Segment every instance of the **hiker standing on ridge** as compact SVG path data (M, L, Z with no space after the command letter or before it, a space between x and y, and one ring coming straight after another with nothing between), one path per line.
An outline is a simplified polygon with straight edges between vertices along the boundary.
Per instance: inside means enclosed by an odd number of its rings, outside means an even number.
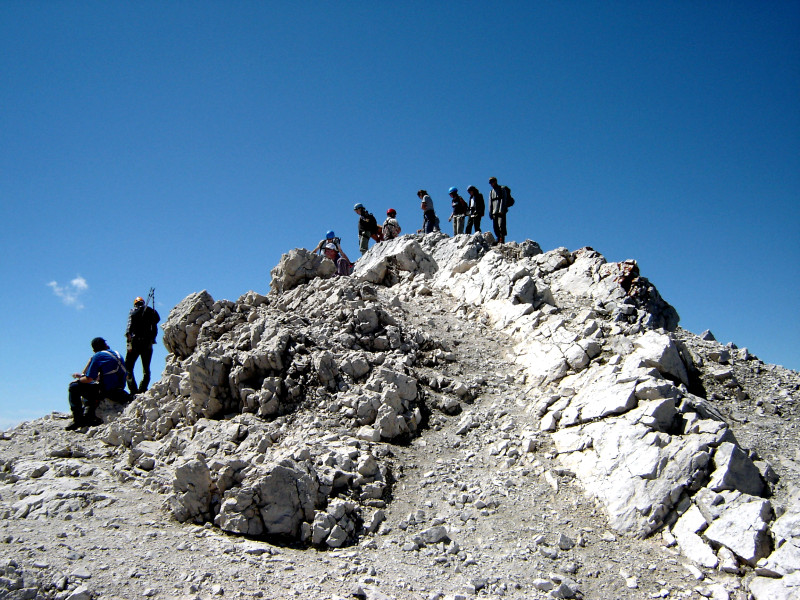
M400 236L401 228L396 218L396 210L392 208L387 210L387 217L382 226L383 240L390 240Z
M326 232L326 238L320 241L316 248L311 252L316 253L321 252L337 266L337 275L342 276L347 276L351 274L352 270L352 264L349 259L341 248L340 242L340 238L336 237L333 230Z
M435 213L432 199L431 199L426 190L421 189L416 193L421 200L421 203L420 207L424 215L423 227L417 233L431 233L435 231L439 231L439 227L438 218Z
M359 238L359 249L362 256L369 250L369 239L372 238L377 242L381 241L380 230L375 217L365 209L364 205L357 202L354 206L354 210L359 216L358 232Z
M85 426L92 426L102 424L102 420L97 417L95 412L101 398L108 394L121 392L123 396L126 377L126 370L121 357L119 353L110 349L103 337L96 337L90 342L94 353L83 372L73 374L74 381L69 386L69 403L73 418L73 422L67 426L66 430L72 431Z
M451 187L448 192L451 198L452 212L448 220L453 222L453 235L464 234L464 229L465 219L468 209L468 205L458 193L458 187Z
M127 380L128 388L131 394L144 393L148 388L151 377L150 365L153 352L153 348L157 335L157 325L160 320L160 316L155 309L149 306L141 296L134 299L134 306L130 311L126 330L127 348L125 360L125 367L127 371ZM134 366L140 356L143 374L141 384L137 387L134 373Z
M466 234L471 234L474 225L475 234L481 232L481 220L485 213L485 202L482 194L478 191L476 187L471 185L467 190L470 196L469 209L469 216L466 227Z
M492 188L490 195L490 216L493 222L494 232L498 243L505 243L505 238L507 234L506 221L506 216L509 205L509 197L508 188L504 186L499 186L496 177L491 177L488 182Z

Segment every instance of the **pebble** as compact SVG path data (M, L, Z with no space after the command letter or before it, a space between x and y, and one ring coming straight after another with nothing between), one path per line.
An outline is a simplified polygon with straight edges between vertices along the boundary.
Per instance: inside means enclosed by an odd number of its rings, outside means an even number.
M70 573L70 577L81 579L90 579L92 576L91 572L87 568L83 567L79 567Z
M84 586L80 586L74 590L67 596L66 600L91 600L92 594L88 588Z
M693 578L699 581L703 580L705 576L703 572L697 567L691 564L684 564L683 566L689 573Z

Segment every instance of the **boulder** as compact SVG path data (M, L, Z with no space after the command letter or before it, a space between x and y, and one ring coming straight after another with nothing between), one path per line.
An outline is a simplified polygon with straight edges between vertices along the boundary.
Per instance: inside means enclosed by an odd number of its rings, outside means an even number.
M212 481L210 471L204 459L199 458L182 461L175 469L172 484L173 494L167 499L172 515L178 522L192 521L196 523L202 523L211 519L211 512Z
M715 467L707 487L715 491L728 490L737 490L743 493L761 497L764 491L764 484L759 471L747 453L735 444L728 442L723 442L715 451L713 459Z
M687 369L681 357L680 352L675 342L667 335L658 333L654 331L649 331L634 340L635 351L626 360L626 364L635 362L642 366L655 368L663 375L684 384L688 385L689 381Z
M376 284L391 285L398 282L400 272L414 273L431 275L438 269L437 264L429 254L423 250L416 238L420 236L402 236L393 240L375 245L371 250L357 261L353 274L356 278Z
M769 554L770 544L767 522L771 519L772 511L770 501L742 494L729 504L718 518L714 520L704 532L704 537L713 543L725 546L731 550L741 559L753 567L759 559Z
M166 321L162 324L163 336L163 342L167 350L171 353L182 359L191 355L196 347L198 335L202 324L211 318L211 311L215 301L206 290L189 295L172 309Z
M314 511L319 484L315 473L307 464L284 458L281 462L258 465L248 470L241 484L225 492L215 522L222 530L247 535L275 535L299 537L302 523L314 520Z
M280 293L288 291L317 277L331 277L336 271L336 267L333 262L302 248L296 248L283 255L278 265L271 270L271 278L270 287L273 292Z

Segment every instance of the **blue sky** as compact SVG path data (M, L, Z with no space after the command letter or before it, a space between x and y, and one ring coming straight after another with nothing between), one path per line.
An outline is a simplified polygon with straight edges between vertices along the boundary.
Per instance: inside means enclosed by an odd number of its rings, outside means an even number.
M0 2L0 271L4 320L0 342L0 427L67 408L66 385L91 355L89 341L99 334L124 353L124 326L133 299L154 287L162 319L186 295L206 288L215 298L235 299L249 290L268 291L269 271L291 247L311 248L332 227L352 258L358 255L353 203L362 202L381 219L392 206L406 232L422 225L416 189L426 188L445 217L448 187L474 185L486 193L490 175L510 186L517 201L508 218L509 240L535 239L545 249L591 246L613 261L632 258L681 316L681 326L698 333L710 328L720 341L745 346L763 360L800 370L800 206L800 2L147 2ZM152 367L160 374L166 356L160 338Z

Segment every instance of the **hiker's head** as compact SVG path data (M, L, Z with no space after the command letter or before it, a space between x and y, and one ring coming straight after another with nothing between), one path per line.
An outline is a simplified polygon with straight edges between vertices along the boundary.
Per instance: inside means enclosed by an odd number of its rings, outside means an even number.
M454 186L450 188L449 187L448 194L452 196L456 195L458 192L458 188Z
M334 238L335 236L335 235L334 231L331 230L326 233L326 239L330 240Z
M489 183L492 187L496 187L497 185L497 179L496 177L492 177L489 179Z
M423 189L422 189L418 191L417 194L419 198L423 198L424 196L428 195L427 191Z
M144 299L141 297L136 297L133 303L134 307L140 307L144 305L145 303Z
M91 342L92 349L97 352L108 349L109 348L104 338L100 337L95 337Z
M364 209L364 208L363 204L360 203L356 203L354 206L354 211L358 213L359 215Z
M473 194L478 192L477 188L474 186L470 185L467 189L468 193Z
M391 208L387 210L387 216L394 218L396 215L397 214L395 209Z

